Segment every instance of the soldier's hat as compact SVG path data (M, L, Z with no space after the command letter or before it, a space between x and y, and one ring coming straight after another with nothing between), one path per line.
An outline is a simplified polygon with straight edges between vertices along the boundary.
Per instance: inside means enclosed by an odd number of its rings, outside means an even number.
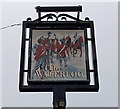
M52 34L52 32L48 32L48 36L51 36Z
M41 43L42 39L40 38L36 41L39 43Z

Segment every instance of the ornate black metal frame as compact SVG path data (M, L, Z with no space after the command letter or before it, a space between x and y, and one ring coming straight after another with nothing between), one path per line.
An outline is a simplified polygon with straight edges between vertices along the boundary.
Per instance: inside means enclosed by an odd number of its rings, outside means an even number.
M52 91L54 92L53 97L54 100L53 101L54 108L58 107L62 107L65 108L66 104L65 95L65 91L70 91L89 92L95 92L99 90L98 74L97 65L96 47L95 45L94 26L94 22L89 20L88 16L87 18L86 16L85 21L79 19L80 13L81 11L82 13L82 6L78 6L62 7L38 7L40 6L36 7L36 8L38 15L38 19L32 21L31 18L28 18L27 21L23 21L22 39L21 52L21 58L20 71L19 88L20 92L33 92ZM62 30L66 29L71 30L75 30L84 29L85 33L85 38L87 44L89 40L90 41L92 45L92 53L93 69L90 69L89 64L89 57L87 56L86 62L88 63L88 69L89 73L94 72L94 85L90 85L90 80L87 82L64 82L47 82L38 83L29 81L29 73L28 74L28 85L24 85L23 83L24 79L24 72L31 72L30 71L31 56L29 55L28 64L28 70L26 70L24 69L25 63L25 47L26 41L29 41L29 50L28 48L29 54L32 54L31 53L31 38L26 38L26 28L30 28L30 35L33 29L35 29L45 30L46 29L58 30L62 29ZM70 15L66 14L60 14L58 15L50 13L45 15L41 17L41 12L57 12L55 13L62 12L77 12L77 17L74 17ZM91 38L88 38L87 35L87 28L90 28L91 34ZM54 16L56 20L54 21L48 21L48 19L53 19ZM74 20L75 21L67 21L67 18L70 18ZM85 45L87 46L86 48L87 50L86 55L88 55L88 48L88 44ZM61 20L66 20L64 21L59 21L59 19L61 16ZM46 18L47 18L47 22L42 20Z

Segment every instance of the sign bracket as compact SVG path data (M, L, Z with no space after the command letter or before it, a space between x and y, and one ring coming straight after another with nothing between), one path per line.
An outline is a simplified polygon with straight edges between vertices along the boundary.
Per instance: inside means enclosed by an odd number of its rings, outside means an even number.
M83 20L80 19L80 12L82 12L82 6L78 5L80 6L75 6L55 7L41 7L39 6L35 7L36 11L38 14L38 18L34 20L33 21L30 17L25 21L23 21L22 28L22 35L21 54L20 70L19 87L19 91L22 92L53 92L53 109L65 109L66 107L66 91L69 92L98 92L99 88L98 72L97 67L97 62L96 47L95 43L94 26L94 22L92 21L87 17ZM67 31L67 32L71 31L75 32L76 31L81 31L84 35L85 43L83 44L85 52L85 59L86 67L85 65L86 71L86 77L88 78L81 80L75 80L75 78L71 80L67 81L66 82L65 78L66 75L61 74L65 77L63 81L60 80L59 82L59 78L55 80L52 79L56 78L49 77L50 80L44 79L37 80L30 79L31 75L30 74L31 70L32 50L33 39L32 38L36 35L32 35L35 34L35 31L39 32L39 35L41 35L40 32L47 31L62 31L60 32ZM89 57L89 45L91 48L91 54L93 66L93 68L90 68ZM79 73L78 71L71 73L70 77L77 77L81 75L82 74L79 69ZM66 13L58 14L60 12L77 12L77 16L75 17ZM27 73L27 85L24 84L24 74ZM91 81L90 74L94 74L93 75L94 84L90 84ZM25 67L25 62L26 58L28 60L27 62L28 64L26 70ZM41 12L48 12L48 14L46 14L42 16ZM88 31L87 29L91 30L89 32L91 37L88 37ZM37 72L35 76L39 77L39 73ZM26 52L28 53L28 57L27 58L25 54ZM27 38L27 29L29 30L28 32L29 34ZM28 43L28 49L25 48L27 44ZM68 21L67 18L72 19ZM54 21L49 21L49 19L51 19ZM43 20L46 18L48 20ZM53 12L54 13L49 13L51 12ZM52 19L55 18L55 20ZM91 46L89 44L90 42Z
M39 6L35 7L36 11L38 14L38 19L37 20L41 22L41 20L45 18L46 17L53 19L51 18L54 17L56 18L56 21L58 21L58 18L62 16L64 16L61 18L65 19L64 18L68 17L73 19L77 21L77 23L80 19L79 20L80 14L81 11L82 13L82 6L78 5L80 6L73 6L59 7L41 7ZM52 14L46 14L45 16L41 17L41 12L57 12L55 13L62 12L77 12L77 17L74 17L67 14L58 14L60 15Z

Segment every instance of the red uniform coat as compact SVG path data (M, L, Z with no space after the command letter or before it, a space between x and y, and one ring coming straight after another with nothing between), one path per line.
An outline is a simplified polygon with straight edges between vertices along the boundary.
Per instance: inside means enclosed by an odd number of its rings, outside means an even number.
M79 41L81 44L83 42L83 38L84 37L80 36Z
M74 45L74 49L75 47L76 49L82 46L80 45L83 41L83 39L81 35L80 37L76 42Z
M45 45L39 45L37 49L35 58L33 58L37 61L39 61L42 56L43 58L46 54L46 50Z
M53 43L50 44L50 49L53 51L55 51L55 44Z
M50 48L49 44L48 46L49 39L45 38L45 40L44 38L42 43L46 50L49 50Z
M66 53L65 52L67 49L66 45L62 44L59 44L57 50L58 53L59 51L60 57L64 58L62 57L66 57Z

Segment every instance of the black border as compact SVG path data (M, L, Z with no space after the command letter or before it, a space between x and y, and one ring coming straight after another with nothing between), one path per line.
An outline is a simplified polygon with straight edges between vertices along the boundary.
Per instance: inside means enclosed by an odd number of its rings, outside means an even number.
M97 67L97 62L96 49L95 42L94 29L94 25L93 21L81 21L77 22L73 21L67 21L61 22L63 21L55 22L50 21L45 22L45 21L40 22L36 21L23 21L23 28L22 41L21 52L21 56L20 73L19 90L22 92L35 92L48 91L46 92L51 91L49 92L53 91L54 88L60 87L64 87L65 89L65 91L72 91L91 92L95 92L99 90L98 74ZM28 86L23 85L23 82L24 72L28 72L28 70L24 70L25 53L25 41L27 40L31 40L25 38L26 34L26 28L30 28L37 27L39 30L41 26L42 28L47 27L47 29L51 29L51 28L55 29L57 24L58 26L59 24L59 27L63 29L63 27L68 29L79 28L77 29L82 28L90 28L91 30L91 37L89 40L87 37L87 42L88 40L92 42L92 49L93 55L92 53L93 59L93 67L94 67L93 69L89 69L90 72L95 72L94 75L95 85L83 84L81 84L78 82L70 84L60 83L58 84L54 83L56 84L44 84L44 83L39 85L39 84L34 85L30 83L30 85L28 82ZM31 52L30 49L29 52ZM71 26L72 24L72 28Z
M32 84L40 84L44 83L48 84L52 84L56 83L54 84L58 83L57 84L61 83L66 84L70 84L79 82L79 84L89 84L90 82L90 78L89 67L88 52L88 45L87 38L86 29L81 29L75 28L71 30L83 30L84 32L85 47L85 55L86 69L86 73L87 79L85 80L57 80L59 81L55 80L57 81L51 81L53 80L47 81L48 80L44 81L42 81L36 80L38 81L32 80L30 79L31 75L31 66L32 52L29 52L29 62L28 63L30 64L28 70L29 68L29 73L28 71L29 75L28 78L28 82ZM32 51L32 31L37 30L58 30L58 31L61 30L67 30L68 32L68 29L66 28L61 28L59 29L59 25L57 28L53 29L54 28L49 29L43 28L41 26L41 29L31 28L30 31L30 38L29 51Z

